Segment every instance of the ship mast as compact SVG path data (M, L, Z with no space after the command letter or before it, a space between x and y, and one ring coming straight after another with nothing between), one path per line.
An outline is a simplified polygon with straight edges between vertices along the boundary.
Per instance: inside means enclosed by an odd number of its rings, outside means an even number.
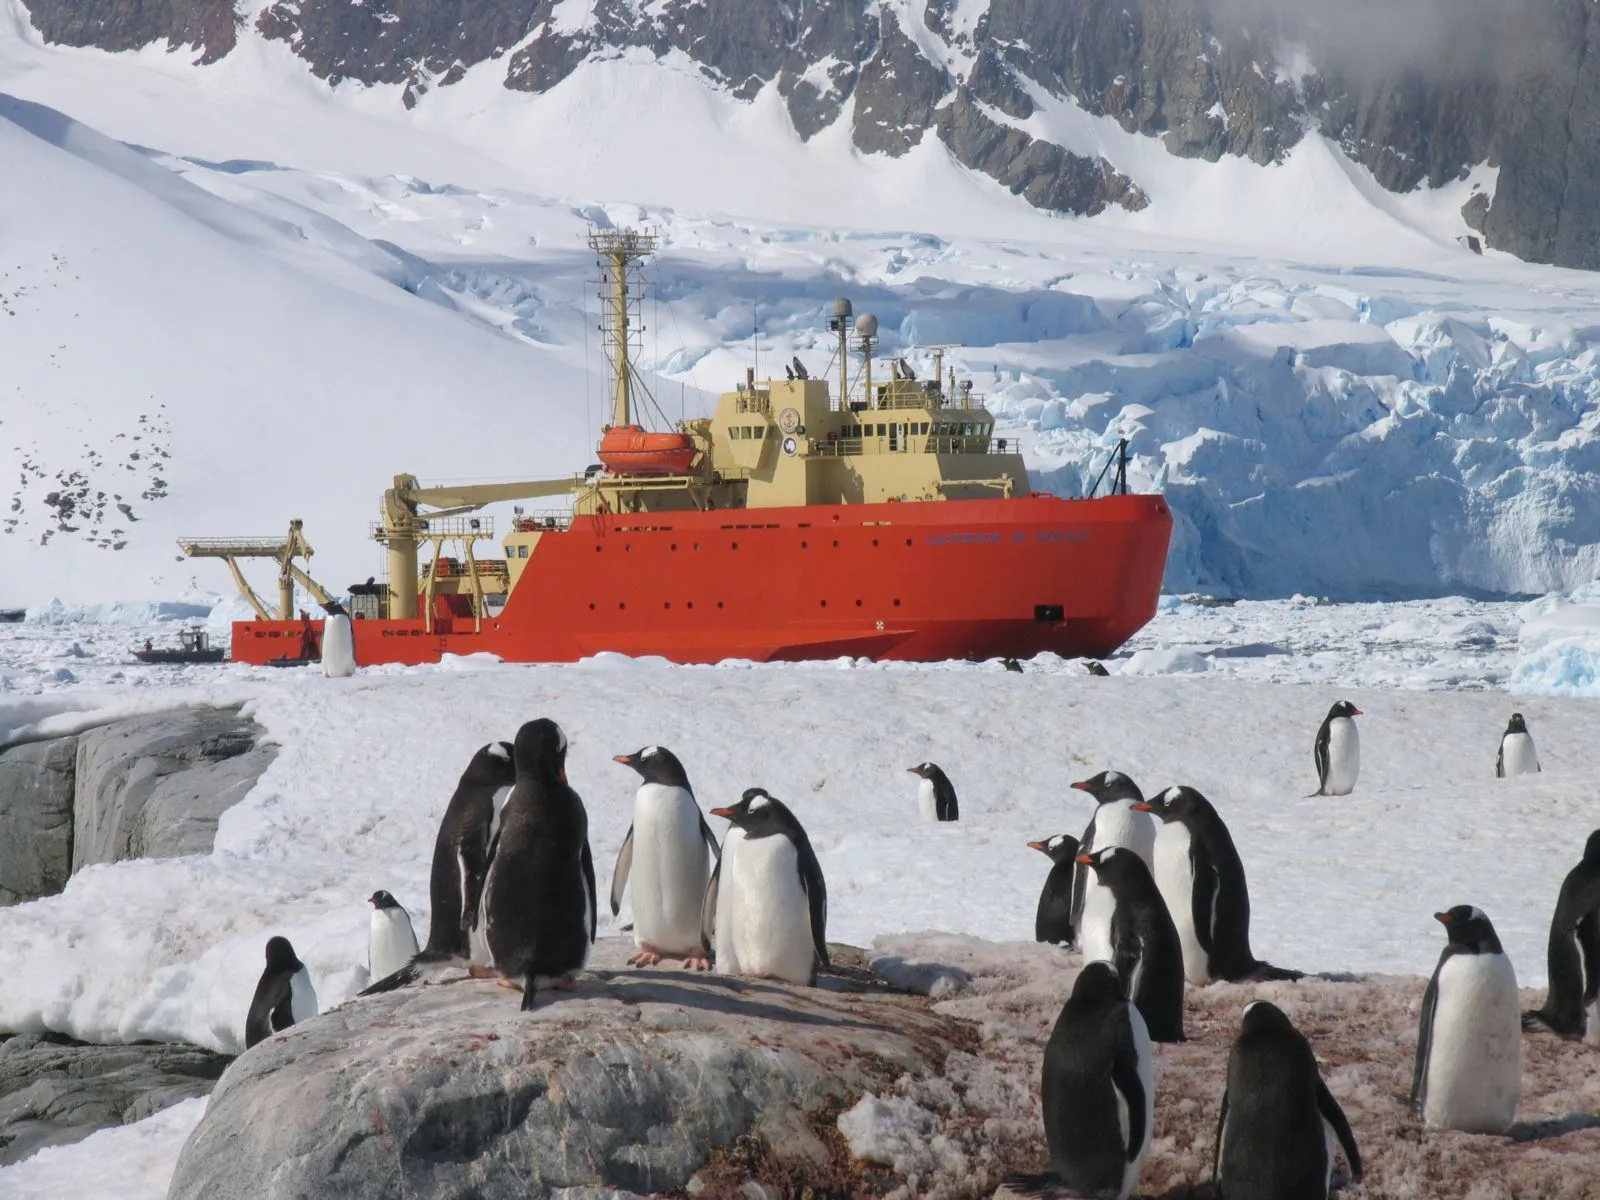
M655 251L658 239L654 233L638 230L592 230L587 238L590 249L603 256L601 282L601 331L606 354L612 368L614 387L613 407L610 427L632 425L634 375L631 356L643 327L638 317L640 290L629 287L637 269L632 265Z

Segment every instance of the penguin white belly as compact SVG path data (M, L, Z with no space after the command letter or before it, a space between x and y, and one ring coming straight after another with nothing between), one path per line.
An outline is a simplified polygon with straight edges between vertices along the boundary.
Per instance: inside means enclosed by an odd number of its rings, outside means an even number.
M1586 1006L1584 1010L1584 1027L1582 1039L1584 1043L1592 1045L1600 1045L1600 999Z
M1520 1014L1514 969L1505 954L1455 954L1439 970L1437 1001L1425 1078L1424 1119L1426 1126L1478 1133L1502 1134L1512 1125L1520 1089L1522 1059Z
M1201 945L1194 926L1193 907L1194 872L1190 856L1191 835L1188 829L1178 822L1162 823L1157 832L1154 853L1154 875L1158 888L1180 937L1185 975L1190 985L1203 986L1209 982L1209 956Z
M1115 846L1127 848L1135 852L1153 872L1156 835L1156 821L1148 813L1134 810L1131 801L1115 801L1100 806L1094 820L1093 852L1097 852Z
M351 618L346 614L341 613L328 616L324 623L321 658L324 676L332 678L352 676L356 671L356 663Z
M1134 1193L1152 1140L1154 1107L1153 1072L1153 1051L1146 1024L1137 1009L1130 1005L1129 1014L1138 1065L1138 1073L1144 1092L1144 1123L1142 1141L1133 1160L1127 1163L1118 1200L1128 1200ZM1129 1124L1127 1101L1113 1088L1116 1098L1123 1145L1127 1144Z
M458 849L457 866L462 895L462 913L469 918L469 962L478 966L493 967L493 956L487 941L487 920L482 912L472 914L468 912L467 875L465 862ZM512 785L497 788L492 797L492 811L486 847L492 847L499 828L504 807L513 791ZM488 879L492 874L493 864L492 859L482 884L482 895L488 895ZM483 900L481 895L479 901L480 908Z
M308 968L303 967L291 977L290 985L291 995L291 1014L295 1024L309 1020L318 1014L318 1000L309 975Z
M716 969L719 973L775 978L798 984L809 984L815 975L815 948L811 933L808 901L800 880L795 846L786 836L741 839L730 864L725 847L719 892Z
M701 938L701 918L710 854L702 834L699 809L688 790L649 782L640 788L635 803L632 861L630 876L635 944L678 956L698 951Z
M923 778L919 783L918 792L918 808L921 818L928 821L937 821L937 800L935 788L933 782Z
M716 909L714 914L713 935L715 956L714 967L716 973L734 975L741 973L734 933L734 898L731 883L733 865L745 840L745 836L741 828L735 825L729 827L724 837L721 853Z
M1327 779L1323 789L1324 793L1330 795L1346 795L1353 791L1359 772L1359 734L1354 721L1347 717L1336 717L1329 724L1328 765Z
M1503 772L1506 777L1540 772L1539 765L1532 737L1527 733L1513 733L1504 735L1501 748Z
M1085 882L1084 897L1078 933L1083 962L1101 961L1114 962L1111 925L1115 910L1115 899L1110 889L1099 883L1091 871Z
M374 981L384 978L407 965L418 952L418 945L408 917L403 909L397 908L374 909L371 916L369 942L369 972Z

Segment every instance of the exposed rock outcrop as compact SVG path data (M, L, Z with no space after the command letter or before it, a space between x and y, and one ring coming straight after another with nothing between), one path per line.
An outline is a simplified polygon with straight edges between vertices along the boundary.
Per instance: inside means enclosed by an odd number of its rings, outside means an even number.
M0 1165L22 1160L41 1148L78 1141L96 1129L138 1121L185 1099L208 1094L232 1058L195 1047L169 1044L93 1046L50 1034L16 1036L0 1041Z
M24 902L61 891L72 870L74 788L77 738L68 737L19 745L0 752L0 906Z

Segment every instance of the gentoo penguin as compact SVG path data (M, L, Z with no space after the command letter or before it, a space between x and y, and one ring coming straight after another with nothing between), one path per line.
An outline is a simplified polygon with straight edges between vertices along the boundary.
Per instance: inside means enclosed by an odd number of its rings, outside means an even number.
M266 965L254 994L245 1024L245 1045L247 1050L276 1032L316 1016L318 1009L317 998L306 967L301 963L288 939L276 936L269 938L265 949Z
M1132 807L1144 799L1133 780L1117 771L1103 771L1088 780L1072 783L1072 788L1090 793L1098 805L1080 840L1080 856L1111 846L1123 846L1135 852L1151 868L1157 827L1151 816ZM1072 920L1085 961L1114 959L1110 938L1110 919L1113 906L1110 893L1100 884L1093 871L1082 870L1075 873Z
M1078 856L1078 863L1092 871L1114 899L1110 930L1114 965L1127 986L1129 998L1143 1017L1152 1040L1160 1042L1183 1042L1184 971L1182 949L1176 929L1148 867L1140 857L1125 847L1114 846Z
M1496 776L1501 778L1541 771L1533 740L1521 713L1513 713L1501 740L1496 763Z
M1152 1046L1140 1013L1125 997L1114 966L1098 961L1085 965L1058 1017L1045 1049L1041 1078L1041 1100L1051 1168L1044 1175L1014 1176L1006 1181L1021 1194L1128 1199L1134 1192L1152 1137L1154 1100Z
M1488 917L1477 907L1462 905L1434 915L1445 926L1448 940L1423 997L1410 1100L1419 1108L1426 1126L1475 1133L1503 1134L1511 1127L1520 1090L1521 1068L1521 1029L1515 973Z
M1350 701L1340 700L1331 707L1318 731L1314 745L1314 757L1319 779L1319 789L1311 795L1341 796L1353 791L1359 772L1359 734L1353 718L1363 714Z
M486 940L495 968L506 982L522 984L522 1011L532 1010L539 984L552 980L558 988L571 989L571 978L585 965L596 931L597 913L592 856L587 836L587 814L581 799L568 783L565 768L568 739L556 722L540 717L521 726L513 746L517 781L503 808L497 842L484 883L482 911Z
M368 899L373 908L370 921L369 944L369 979L378 981L405 967L418 952L418 946L408 913L387 890L378 890Z
M353 628L350 616L341 605L334 603L328 606L328 614L324 622L321 657L322 668L325 677L333 678L353 676L356 669Z
M710 864L719 854L716 838L704 820L679 759L668 749L650 745L630 755L615 756L614 761L633 768L643 779L635 798L633 820L616 861L610 895L612 915L618 914L623 894L631 879L633 892L634 939L639 951L629 962L640 967L657 964L664 957L682 958L687 966L701 971L711 966L709 951L702 941L702 910Z
M481 747L473 756L459 780L443 816L436 839L430 879L431 919L425 953L432 958L469 955L468 931L476 917L498 814L515 781L512 744L501 740Z
M806 833L788 807L758 787L746 790L738 804L711 811L732 823L705 896L703 922L715 949L715 968L721 974L776 978L798 984L814 984L818 967L830 965L826 944L827 896L821 868Z
M959 819L958 803L954 787L943 770L935 763L925 762L906 770L920 778L918 793L919 813L924 820L955 821Z
M1231 1051L1218 1126L1214 1178L1222 1200L1325 1200L1330 1194L1335 1141L1341 1146L1355 1181L1363 1177L1359 1151L1344 1113L1322 1080L1310 1044L1276 1005L1258 999L1245 1006L1239 1034Z
M1168 788L1147 803L1134 805L1135 809L1152 812L1161 822L1156 839L1154 877L1179 935L1183 950L1184 970L1189 983L1202 987L1212 981L1289 980L1302 978L1301 973L1270 966L1254 958L1249 945L1250 904L1243 866L1225 823L1207 799L1195 789L1181 786Z
M1078 839L1061 833L1043 841L1028 842L1028 846L1047 855L1053 864L1039 899L1036 915L1036 941L1070 946L1074 933L1071 913L1073 882L1079 848Z
M1549 984L1545 1005L1539 1010L1524 1014L1523 1023L1526 1029L1542 1029L1600 1045L1600 829L1589 834L1581 861L1564 877L1548 934L1547 969Z

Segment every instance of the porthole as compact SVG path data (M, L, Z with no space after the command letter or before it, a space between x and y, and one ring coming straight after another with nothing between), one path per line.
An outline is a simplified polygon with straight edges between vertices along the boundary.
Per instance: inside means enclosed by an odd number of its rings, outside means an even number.
M855 606L859 608L863 606L863 602L860 598L855 601Z

